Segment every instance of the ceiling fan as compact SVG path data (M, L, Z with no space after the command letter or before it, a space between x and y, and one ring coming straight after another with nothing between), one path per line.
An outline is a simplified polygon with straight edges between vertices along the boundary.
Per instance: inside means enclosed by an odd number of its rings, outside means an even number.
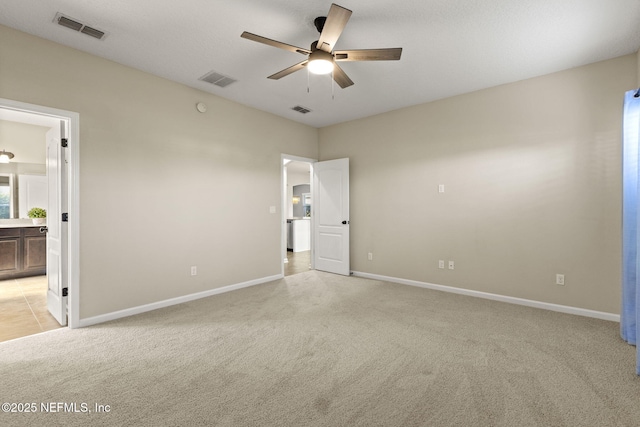
M355 84L339 66L336 62L343 61L363 61L400 60L402 48L365 49L357 50L333 50L353 11L332 3L327 17L318 17L314 20L314 24L320 35L319 39L311 44L310 49L301 48L244 31L240 36L243 38L307 56L305 60L267 77L276 80L307 67L310 72L316 74L327 74L333 72L332 77L342 89Z

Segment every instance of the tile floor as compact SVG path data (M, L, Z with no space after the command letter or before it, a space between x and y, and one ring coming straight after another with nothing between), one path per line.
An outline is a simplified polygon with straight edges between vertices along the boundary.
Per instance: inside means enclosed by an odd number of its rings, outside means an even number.
M48 311L46 299L47 283L46 275L0 281L0 342L60 328L61 327Z
M310 267L310 251L306 251L298 252L287 251L287 258L289 262L284 264L284 275L287 276L304 272L309 271Z

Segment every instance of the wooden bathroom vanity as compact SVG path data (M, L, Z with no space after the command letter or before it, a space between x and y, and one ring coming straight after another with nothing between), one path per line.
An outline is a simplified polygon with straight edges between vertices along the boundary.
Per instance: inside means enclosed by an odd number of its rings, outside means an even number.
M46 275L46 233L40 233L40 226L10 225L0 225L0 280L39 275Z

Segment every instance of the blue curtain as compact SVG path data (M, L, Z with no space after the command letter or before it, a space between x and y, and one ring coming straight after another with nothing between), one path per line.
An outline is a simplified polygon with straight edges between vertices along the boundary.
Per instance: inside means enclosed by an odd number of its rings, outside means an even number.
M640 257L638 257L638 246L640 240L638 223L640 223L638 204L640 200L639 188L639 169L640 105L640 97L635 97L636 91L630 91L625 94L623 125L623 194L623 263L622 288L621 336L628 343L637 346L640 341L640 291ZM636 351L636 373L640 376L640 352Z

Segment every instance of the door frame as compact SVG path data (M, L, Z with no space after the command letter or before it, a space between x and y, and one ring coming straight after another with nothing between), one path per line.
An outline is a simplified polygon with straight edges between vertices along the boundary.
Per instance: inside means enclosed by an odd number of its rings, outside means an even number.
M68 251L67 259L62 261L66 263L68 270L68 328L80 328L79 309L79 268L80 262L79 257L80 253L79 234L80 227L79 202L79 113L65 110L0 98L0 108L31 114L46 116L56 119L65 120L69 123L67 155L68 162L67 167L67 183L66 188L61 188L61 193L66 191L67 195L69 221L67 235L62 236L67 243Z
M313 164L319 160L315 159L309 158L286 154L281 154L280 166L281 176L280 188L281 194L281 202L280 206L281 214L281 229L280 233L281 237L280 259L281 269L281 274L284 278L284 259L286 259L287 246L286 237L286 230L287 194L285 184L285 160L309 163L310 167L310 184L312 184L311 179L313 172ZM313 244L313 233L311 233L311 250L311 269L315 269L313 257L314 253ZM314 217L312 214L310 221L311 230L313 230L314 221ZM311 196L313 201L313 190L312 185L310 185Z

